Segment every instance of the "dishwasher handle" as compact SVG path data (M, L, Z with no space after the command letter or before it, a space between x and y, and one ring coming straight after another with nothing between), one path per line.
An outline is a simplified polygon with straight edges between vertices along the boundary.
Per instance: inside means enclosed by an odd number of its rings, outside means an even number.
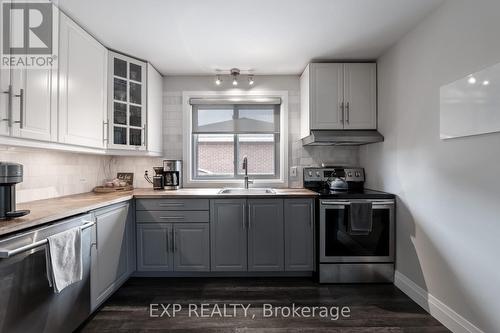
M31 250L38 247L46 245L48 242L47 238L24 246L22 246L12 250L0 248L0 259L6 259L18 254ZM93 221L89 222L87 222L79 227L82 229L83 230L93 226L96 223Z

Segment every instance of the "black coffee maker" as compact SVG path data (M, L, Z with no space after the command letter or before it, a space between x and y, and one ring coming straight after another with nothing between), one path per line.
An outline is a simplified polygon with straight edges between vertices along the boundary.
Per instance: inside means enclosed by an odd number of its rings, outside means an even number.
M156 190L164 190L165 188L164 176L163 167L153 167L154 171L155 171L155 175L153 175L152 179L149 177L147 169L145 172L144 177L149 183L153 185L153 189Z
M2 220L19 217L29 214L30 210L22 210L16 211L15 185L23 181L23 167L21 164L4 162L0 162L0 220Z

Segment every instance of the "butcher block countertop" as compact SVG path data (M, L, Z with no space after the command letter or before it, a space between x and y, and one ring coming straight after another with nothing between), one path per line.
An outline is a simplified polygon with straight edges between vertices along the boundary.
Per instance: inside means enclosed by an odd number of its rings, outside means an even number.
M271 198L280 197L314 197L316 193L305 189L274 189L275 194L259 195L250 195L246 196L231 194L218 194L221 188L186 188L173 191L155 191L151 189L136 189L132 191L125 192L105 193L93 193L93 192L35 201L18 204L16 209L21 210L27 209L31 211L28 215L10 220L0 220L0 236L30 228L62 219L104 207L109 205L126 201L136 198L140 199L151 198L212 198L259 197Z

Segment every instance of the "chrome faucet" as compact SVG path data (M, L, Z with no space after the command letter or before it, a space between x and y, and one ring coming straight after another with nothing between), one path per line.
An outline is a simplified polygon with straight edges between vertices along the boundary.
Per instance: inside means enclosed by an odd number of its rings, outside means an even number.
M249 180L248 173L248 161L247 156L244 156L243 159L243 163L242 168L243 168L245 172L244 181L244 188L247 189L249 188L249 184L252 184L253 182L253 180Z

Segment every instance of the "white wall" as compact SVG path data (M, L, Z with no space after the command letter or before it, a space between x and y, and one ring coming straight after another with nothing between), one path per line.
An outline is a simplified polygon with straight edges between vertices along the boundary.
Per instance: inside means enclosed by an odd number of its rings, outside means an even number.
M439 137L439 87L486 67L500 62L500 0L449 0L378 60L379 128L385 138L385 142L360 148L360 163L367 168L368 185L398 194L397 225L397 270L484 332L500 332L500 273L499 264L500 244L500 133L441 141Z

